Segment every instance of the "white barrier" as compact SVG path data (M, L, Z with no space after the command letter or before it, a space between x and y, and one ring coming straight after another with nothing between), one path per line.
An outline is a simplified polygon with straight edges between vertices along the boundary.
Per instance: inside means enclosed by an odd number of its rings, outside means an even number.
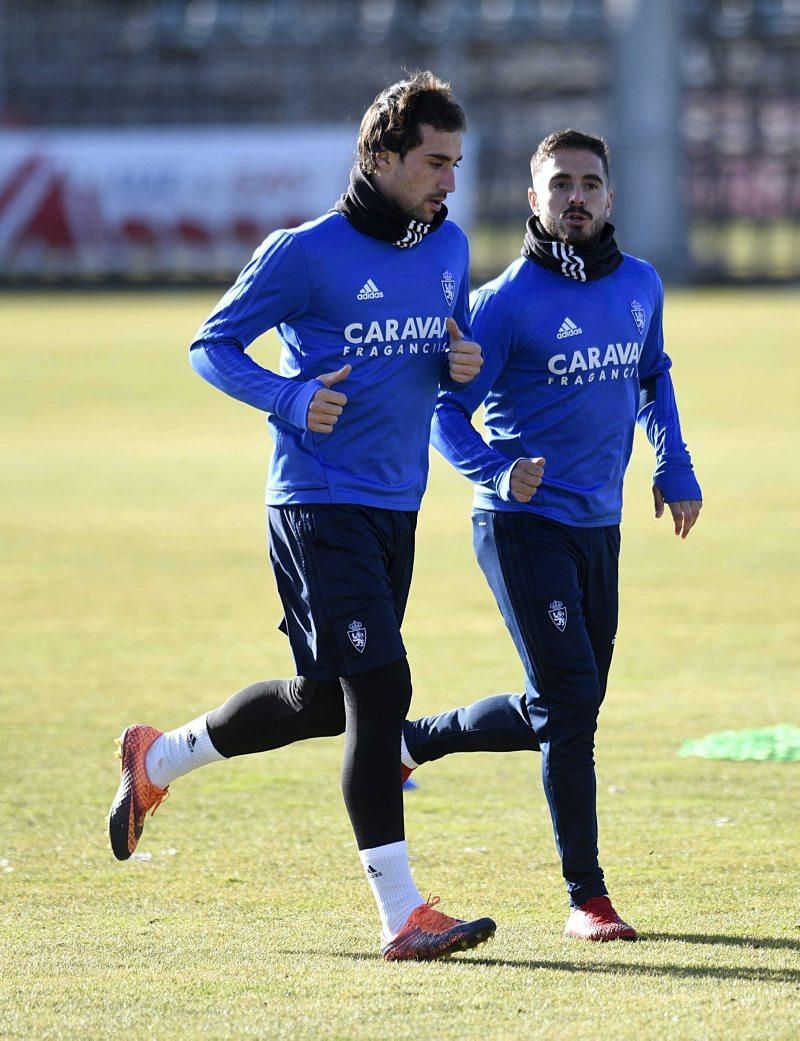
M355 148L355 133L351 127L306 127L296 128L174 128L14 131L0 130L0 276L49 279L118 277L152 279L231 278L243 265L257 244L274 228L294 226L329 210L346 186ZM451 215L463 225L471 209L468 172L459 178L459 194L452 199Z

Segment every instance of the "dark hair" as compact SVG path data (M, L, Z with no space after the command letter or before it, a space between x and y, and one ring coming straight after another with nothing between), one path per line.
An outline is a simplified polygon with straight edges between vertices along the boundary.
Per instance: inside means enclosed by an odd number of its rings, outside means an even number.
M603 137L582 132L575 129L564 129L552 133L540 142L530 159L531 174L533 178L545 160L553 156L555 152L565 149L573 149L590 151L601 159L607 182L609 178L609 146Z
M397 153L403 160L408 152L422 143L420 125L425 124L444 132L463 132L466 128L466 118L463 110L454 98L450 85L436 77L431 71L414 71L404 80L387 87L379 94L363 116L359 132L357 152L359 166L366 175L376 170L376 154L385 151Z

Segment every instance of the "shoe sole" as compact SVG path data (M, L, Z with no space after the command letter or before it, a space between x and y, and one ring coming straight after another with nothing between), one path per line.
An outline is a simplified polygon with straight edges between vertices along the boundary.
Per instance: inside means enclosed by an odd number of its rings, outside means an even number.
M132 785L126 778L122 765L124 761L125 741L130 728L126 728L117 740L117 755L121 762L121 779L108 816L108 832L112 851L116 859L121 861L129 859L136 848L137 836L132 849L130 847L130 835L135 834Z
M449 957L453 954L461 951L470 950L494 938L496 930L496 924L491 920L486 920L487 924L469 935L461 938L456 945L440 955L435 955L434 958L428 960L438 960Z
M565 932L565 938L580 940L590 942L602 942L602 943L619 941L634 942L638 941L638 934L630 935L594 936L590 936Z

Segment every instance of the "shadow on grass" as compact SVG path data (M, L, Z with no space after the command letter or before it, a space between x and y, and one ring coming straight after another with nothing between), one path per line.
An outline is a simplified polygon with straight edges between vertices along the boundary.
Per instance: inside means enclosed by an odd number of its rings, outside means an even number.
M740 947L753 949L760 948L780 950L781 949L800 952L800 940L764 937L733 936L719 935L658 933L648 933L644 939L658 941L678 942L707 945L719 945Z
M746 966L708 966L665 964L639 964L628 962L578 962L536 959L510 959L470 955L465 951L465 957L440 959L442 965L462 965L469 964L485 967L505 966L510 968L607 975L619 974L649 976L666 976L685 979L738 980L758 982L800 984L800 970L763 968ZM314 954L318 956L357 961L383 961L379 953L352 953L323 951L282 949L281 954L297 956ZM731 940L737 943L737 938L727 937L698 937L688 939L700 942L710 942ZM656 934L650 939L673 940L687 939L678 935ZM634 945L639 949L643 947L642 943ZM746 940L739 940L741 944L745 946ZM625 947L635 947L631 944Z
M577 963L562 961L496 959L472 957L468 961L485 966L496 966L501 965L510 967L592 974L659 976L687 979L734 980L759 982L800 984L800 970L763 968L744 966L707 966L664 964L633 964L625 962Z

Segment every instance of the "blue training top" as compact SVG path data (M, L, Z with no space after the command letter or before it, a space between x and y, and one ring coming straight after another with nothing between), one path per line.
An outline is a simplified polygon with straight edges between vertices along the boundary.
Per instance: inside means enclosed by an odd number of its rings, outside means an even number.
M642 260L627 255L614 273L591 282L577 283L522 257L472 295L472 335L483 348L484 366L476 380L460 395L440 394L432 431L432 443L457 469L476 483L475 507L505 511L528 511L575 527L617 524L621 517L623 477L629 460L637 417L656 450L655 482L667 501L702 498L681 433L669 370L671 363L663 348L663 286L654 268ZM510 473L516 459L539 456L547 460L542 484L528 505L518 502L510 495ZM470 416L484 400L487 444L470 424Z
M269 413L268 423L274 442L267 487L267 503L276 506L297 503L345 503L417 511L427 482L430 426L439 387L457 389L448 371L446 318L453 316L465 338L470 336L468 308L468 246L463 232L449 220L409 250L360 233L339 213L331 213L290 231L280 230L269 236L200 329L191 347L191 365L202 377L231 396ZM347 403L331 434L311 433L305 426L310 399L323 384L316 378L350 363L352 373L333 388L347 395ZM276 326L282 345L279 375L261 367L244 352L259 335Z

